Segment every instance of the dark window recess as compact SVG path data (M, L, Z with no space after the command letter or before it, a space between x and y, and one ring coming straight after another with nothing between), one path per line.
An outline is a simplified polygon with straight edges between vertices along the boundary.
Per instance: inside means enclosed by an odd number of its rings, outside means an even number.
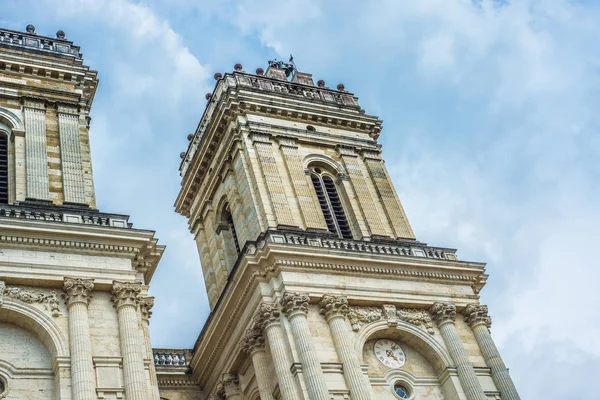
M327 201L326 195L321 184L321 181L319 177L315 175L311 175L312 180L325 220L329 231L337 234L337 231L335 223Z
M319 168L315 168L311 178L329 231L336 234L342 238L349 239L353 238L351 230L347 219L333 179L329 176L320 174L322 172Z
M324 176L323 180L335 217L338 226L342 237L348 239L352 239L352 234L341 202L336 189L335 184L332 179L328 176Z
M232 236L233 240L236 250L236 254L240 254L240 247L238 237L235 228L231 212L229 210L228 206L226 207L224 211L225 215L224 216L225 221L229 227L230 232Z
M8 204L9 194L9 184L8 161L8 138L6 135L0 134L0 203Z

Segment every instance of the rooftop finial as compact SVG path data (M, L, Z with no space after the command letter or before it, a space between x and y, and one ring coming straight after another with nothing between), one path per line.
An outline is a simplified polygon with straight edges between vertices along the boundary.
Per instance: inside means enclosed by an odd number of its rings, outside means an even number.
M31 24L28 24L26 27L26 32L30 34L34 34L35 32L35 26Z
M270 68L276 68L284 70L285 72L286 77L290 77L290 76L296 69L295 63L293 61L293 57L291 54L290 57L289 62L286 63L286 62L275 59L269 61L268 63Z
M64 40L66 37L66 35L64 31L60 30L58 31L57 31L56 35L57 39Z

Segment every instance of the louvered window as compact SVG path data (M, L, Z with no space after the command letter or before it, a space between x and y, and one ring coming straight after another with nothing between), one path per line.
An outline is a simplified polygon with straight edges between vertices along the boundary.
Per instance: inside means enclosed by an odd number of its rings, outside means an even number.
M353 236L348 221L346 217L340 197L339 197L335 183L329 175L323 174L321 168L314 168L311 173L311 177L327 226L329 231L336 234L340 237L352 240Z
M9 188L8 149L8 136L4 134L0 133L0 203L8 204L9 196Z
M239 242L232 215L229 209L229 205L226 205L223 210L223 219L224 223L226 223L232 236L232 237L236 251L236 255L240 253L240 247Z

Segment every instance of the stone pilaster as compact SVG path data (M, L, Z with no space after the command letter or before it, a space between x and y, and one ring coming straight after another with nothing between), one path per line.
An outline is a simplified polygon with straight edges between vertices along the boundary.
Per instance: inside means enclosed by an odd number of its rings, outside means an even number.
M28 98L23 100L25 121L25 138L26 170L27 182L26 197L31 198L49 200L49 194L48 163L46 133L46 115L45 102L42 100Z
M280 316L280 312L275 304L262 303L259 308L254 318L255 326L263 330L267 338L270 349L281 394L282 400L298 400L302 398L299 394L299 392L290 369L292 364L284 345L285 341L285 335L281 326Z
M64 278L63 295L68 309L69 337L71 360L71 372L72 382L71 391L73 400L93 400L97 399L96 388L96 382L92 355L92 351L88 313L88 305L91 298L91 293L94 287L93 279L69 278Z
M243 351L247 353L251 357L261 400L275 400L272 394L271 381L269 375L268 362L265 347L265 340L261 329L255 329L248 329L243 337L241 345Z
M226 373L222 375L222 379L221 383L222 387L222 391L226 400L241 400L242 396L239 384L239 378L237 374L231 373Z
M491 319L488 315L488 308L484 305L469 304L462 312L465 318L465 322L469 324L473 332L487 365L490 367L493 380L501 394L502 400L520 400L520 397L506 367L494 342L490 334L489 329L491 326Z
M137 309L141 288L141 283L115 281L113 284L112 295L112 299L117 310L121 348L123 359L123 369L125 388L125 393L128 400L148 400L148 395L147 380L144 365L144 346L140 341L141 336L138 330L139 328L137 313Z
M338 355L343 365L343 370L346 381L350 390L350 395L353 400L372 400L372 391L370 383L367 377L363 374L358 356L357 356L351 333L348 328L345 319L349 311L347 298L343 296L324 295L320 303L321 312L325 317L329 325L334 344Z
M304 294L285 292L281 300L282 309L290 322L299 357L302 364L302 369L305 379L308 393L311 400L329 400L330 396L321 367L307 320L309 296Z
M154 297L145 297L140 300L140 308L142 319L144 339L146 351L146 358L150 360L149 368L150 378L150 384L151 398L154 400L160 400L158 385L155 368L149 328L150 318L152 314L151 310L154 305Z
M63 182L64 200L68 202L85 203L85 189L81 153L79 129L79 117L77 105L59 104L57 106L59 127L61 162Z
M432 317L438 325L442 336L452 359L456 365L459 379L464 392L468 400L487 400L473 367L469 360L461 340L456 329L455 324L456 309L453 304L439 303L433 304L430 310Z

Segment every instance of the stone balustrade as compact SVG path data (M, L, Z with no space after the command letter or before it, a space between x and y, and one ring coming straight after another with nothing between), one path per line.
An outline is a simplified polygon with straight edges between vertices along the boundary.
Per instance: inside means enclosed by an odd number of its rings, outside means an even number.
M125 215L101 213L85 207L46 205L48 204L6 205L0 205L0 217L6 217L11 218L74 223L101 226L109 226L125 228L131 228L132 224L128 222L129 217Z
M158 367L188 367L191 359L191 350L185 349L153 349L154 365Z
M53 53L72 56L78 59L82 58L79 46L75 46L72 42L62 39L56 39L39 35L35 33L26 33L14 31L6 29L0 29L0 43L3 44L16 47L23 47Z

